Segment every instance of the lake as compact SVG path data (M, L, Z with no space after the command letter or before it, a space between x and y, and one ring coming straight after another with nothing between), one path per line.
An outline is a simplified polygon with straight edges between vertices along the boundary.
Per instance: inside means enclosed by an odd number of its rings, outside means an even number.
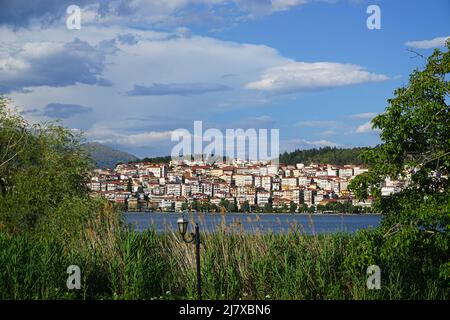
M199 222L200 232L213 232L222 225L225 225L228 230L243 231L247 233L266 232L281 233L296 229L305 234L313 234L343 232L353 232L362 229L374 228L378 226L381 220L381 216L374 214L357 215L347 214L270 214L267 213L259 214L228 213L223 215L219 213L214 214L210 213L186 213L185 215L190 221L190 227L192 227L192 222ZM156 232L177 231L177 226L176 222L182 213L128 212L124 213L125 222L135 231L141 232L150 228L154 228Z

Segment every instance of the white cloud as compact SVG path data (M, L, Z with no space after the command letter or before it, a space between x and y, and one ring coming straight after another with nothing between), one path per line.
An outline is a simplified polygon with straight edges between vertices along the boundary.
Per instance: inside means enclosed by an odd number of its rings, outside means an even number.
M309 1L305 0L272 0L271 2L271 6L273 11L284 11L296 6L303 5L301 4L305 4Z
M64 119L68 126L86 131L88 139L112 144L134 146L144 155L153 155L155 151L168 155L170 149L169 134L174 128L190 126L193 120L213 118L222 120L231 115L225 114L226 108L240 108L273 103L279 98L244 89L246 84L254 82L267 71L291 64L299 64L282 56L276 49L263 45L240 43L193 35L186 36L176 33L134 29L114 26L102 27L83 25L81 31L69 31L63 27L42 29L35 27L13 31L5 27L0 27L2 38L0 48L0 83L13 90L9 95L24 111L42 108L51 103L90 106L89 116L80 115ZM203 94L175 95L128 96L124 93L133 89L136 84L149 87L156 83L175 84L220 84L232 90L226 91L215 90ZM293 75L302 78L302 86L309 80L316 86L330 85L319 79L322 71L312 69L325 64L328 73L340 66L353 66L328 63L306 63L306 74L300 75L295 71ZM247 125L253 127L272 127L276 121L267 115L251 119ZM332 141L314 139L301 142L305 147L336 145ZM108 87L98 85L101 79L110 81L112 85ZM21 92L23 88L33 90L29 93ZM371 74L360 67L359 72ZM34 116L29 112L27 119ZM143 149L151 145L153 149ZM338 74L343 78L347 74Z
M298 138L293 138L295 139L292 139L281 141L281 146L280 151L284 152L285 151L289 151L297 149L307 149L325 147L337 147L341 145L331 141L323 139L315 140L310 140Z
M134 96L151 96L174 95L185 95L202 94L221 91L225 91L231 89L224 85L209 83L154 83L149 86L134 85L133 89L127 92L127 95Z
M366 112L368 113L363 113L355 114L348 116L352 119L373 119L376 115L377 117L378 113L372 112Z
M436 48L441 47L445 45L446 40L450 38L450 36L445 36L443 37L437 37L433 39L427 40L413 41L409 41L405 43L406 46L415 48L420 49L425 49Z
M81 8L83 25L90 25L94 24L108 26L115 25L132 26L162 26L176 29L186 23L198 23L224 26L229 25L252 18L269 15L275 12L284 11L309 2L308 0L132 0L97 1L87 0L80 0L75 3ZM73 0L61 0L57 1L47 0L40 0L38 4L25 0L15 0L0 10L0 24L10 25L16 28L33 25L48 26L59 24L65 19L65 11L68 6L73 4Z
M115 143L124 145L143 146L154 143L154 142L169 141L172 133L172 131L156 132L158 131L153 131L149 132L144 132L136 134L124 135L118 138L116 138Z
M372 129L372 125L371 121L369 121L357 127L356 132L357 133L369 133L380 132L380 130L378 129Z
M51 86L56 87L72 85L78 83L102 85L109 85L111 84L100 76L103 70L106 54L97 48L82 40L75 38L73 41L65 43L57 42L25 42L19 50L11 50L0 48L0 93L7 93L11 91L21 91L28 87L43 86Z
M386 75L378 74L369 72L359 65L324 62L309 63L303 62L289 62L289 63L267 69L261 76L260 80L252 82L246 84L245 88L275 93L276 94L282 94L321 89L371 82L378 82L390 79Z
M96 125L86 132L87 137L92 141L109 144L119 145L126 146L150 147L163 142L169 142L171 137L172 131L152 131L136 133L121 133L114 129L102 126L103 125Z

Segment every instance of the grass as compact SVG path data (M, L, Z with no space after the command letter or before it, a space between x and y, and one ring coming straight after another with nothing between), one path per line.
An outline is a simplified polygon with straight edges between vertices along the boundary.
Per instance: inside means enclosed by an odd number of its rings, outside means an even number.
M367 231L354 235L343 233L316 235L305 235L296 230L281 234L263 233L247 234L224 226L219 232L202 234L201 261L203 299L448 299L449 287L438 278L430 275L426 266L434 263L433 259L423 256L423 267L415 268L404 259L399 263L394 263L390 256L378 251L373 244L380 239L377 230ZM195 246L184 242L173 232L158 234L151 230L140 233L131 232L119 227L118 221L99 215L76 241L63 240L59 238L34 234L9 235L0 231L0 299L196 299ZM382 290L368 290L366 286L366 268L371 264L379 264L382 270ZM82 290L72 291L66 288L67 275L66 270L69 265L79 265L82 275ZM411 276L418 281L414 286L409 283Z

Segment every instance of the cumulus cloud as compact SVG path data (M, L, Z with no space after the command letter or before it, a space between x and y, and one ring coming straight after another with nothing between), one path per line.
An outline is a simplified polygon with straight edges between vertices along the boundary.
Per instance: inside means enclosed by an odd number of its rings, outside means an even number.
M14 28L23 27L27 27L32 21L38 21L43 25L47 25L61 18L66 16L66 9L69 5L74 4L74 0L41 0L37 1L19 0L12 1L2 0L0 2L1 7L0 14L0 24L9 25L13 26ZM80 6L85 6L91 1L87 0L79 0L75 3Z
M212 92L225 91L231 89L227 86L219 84L197 83L154 83L150 86L134 85L133 89L127 92L127 95L132 96L150 96L173 95L190 95L203 94Z
M406 46L419 49L427 49L436 48L444 46L447 40L450 39L450 36L445 36L443 37L437 37L433 39L427 40L413 41L409 41L405 43Z
M72 41L67 43L43 42L32 42L26 43L18 50L6 50L0 47L0 93L8 93L12 91L22 91L26 88L32 87L43 86L61 87L81 83L93 85L108 86L112 85L109 81L101 77L105 64L105 53L101 50L90 45L88 42L76 38Z
M356 132L357 133L373 133L380 132L380 130L378 129L374 129L373 130L371 121L369 121L357 127Z
M10 93L15 103L27 109L37 106L45 106L56 101L92 107L92 112L81 109L64 121L72 127L82 128L88 132L88 139L119 145L126 151L126 143L142 150L140 154L149 155L150 145L163 154L168 154L169 143L160 143L169 136L170 130L180 126L173 124L182 121L184 126L195 119L218 119L219 125L230 119L221 106L228 108L240 108L273 103L278 97L261 94L257 91L244 89L246 84L257 81L266 71L294 62L268 46L219 40L211 37L191 35L186 36L176 33L134 29L125 27L100 27L83 25L81 31L69 32L63 28L51 28L41 29L34 26L14 32L7 27L0 27L2 37L0 49L0 90ZM244 114L250 127L271 127L275 121L268 116L249 118L257 112ZM303 146L335 145L329 140L319 140L322 136L303 142ZM99 123L110 127L102 136ZM237 122L244 117L238 111L233 121ZM145 94L143 98L130 98L129 94ZM136 121L123 121L128 117L137 117ZM43 116L42 110L36 110L35 115ZM49 38L53 42L38 42ZM31 94L20 93L32 89ZM160 120L161 114L169 119ZM201 94L214 91L214 94ZM80 39L72 39L73 35Z
M268 15L280 11L285 11L310 1L304 0L150 0L123 0L105 1L79 0L75 3L71 0L42 0L38 1L17 0L13 1L1 1L0 24L9 25L15 28L26 27L33 23L37 23L44 27L57 23L61 23L66 17L66 9L69 5L76 4L82 9L82 24L93 23L107 25L115 24L130 25L155 25L175 26L184 23L215 23L220 22L225 25L231 21L235 22L250 18Z
M389 79L386 75L368 72L365 68L357 65L326 62L307 63L305 62L292 62L267 69L261 76L260 80L252 82L246 84L246 88L278 94L284 94L321 89L351 85L370 82L378 82L385 81Z

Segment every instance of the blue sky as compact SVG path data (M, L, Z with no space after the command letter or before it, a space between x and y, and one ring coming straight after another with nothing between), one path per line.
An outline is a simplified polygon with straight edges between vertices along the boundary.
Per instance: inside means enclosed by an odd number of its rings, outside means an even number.
M178 128L193 130L193 120L202 120L205 128L280 128L280 151L331 145L345 147L374 145L379 142L377 132L370 129L370 120L384 109L395 88L407 84L409 72L424 65L424 59L415 56L409 49L427 56L436 48L441 48L450 31L450 1L420 1L392 0L388 1L218 0L53 1L47 0L33 2L18 0L12 2L0 0L0 94L10 97L29 121L45 121L60 118L67 127L83 130L88 140L99 141L140 156L167 155L175 143L170 141L171 131ZM72 3L81 7L81 30L68 30L66 26L66 7ZM372 4L378 5L381 11L381 30L368 30L366 8Z

